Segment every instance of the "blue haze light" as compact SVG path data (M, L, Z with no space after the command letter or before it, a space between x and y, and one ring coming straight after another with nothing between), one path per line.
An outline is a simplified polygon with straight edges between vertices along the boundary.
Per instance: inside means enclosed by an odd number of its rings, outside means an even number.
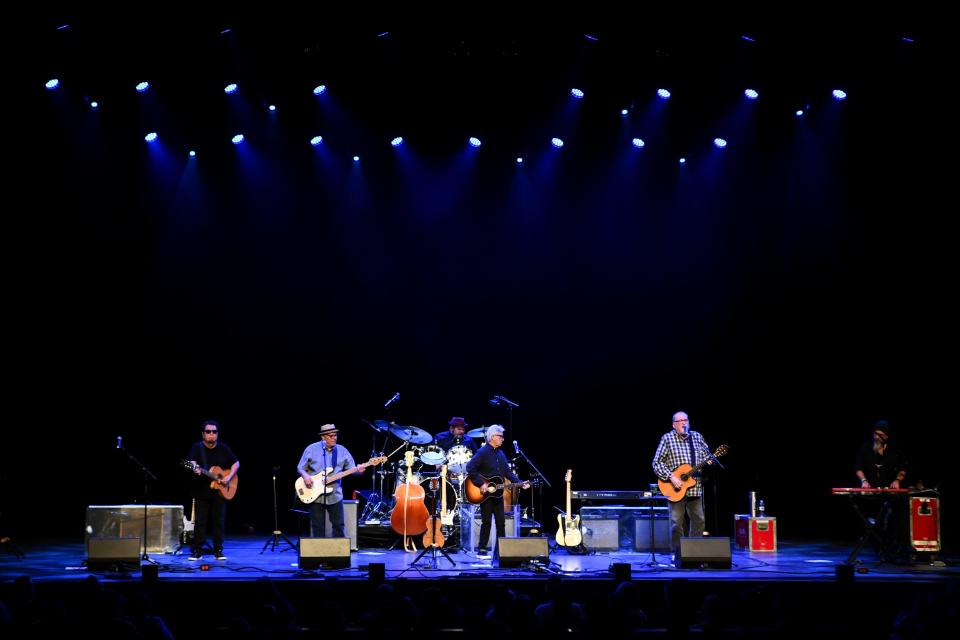
M137 92L143 93L144 92L148 90L150 86L149 82L144 81L139 83L138 83L135 88Z
M277 109L276 105L272 104L271 103L268 107L268 110L272 112L275 112Z
M230 83L224 87L224 92L227 94L232 94L236 92L239 86L235 83Z
M326 85L322 84L314 88L313 91L314 95L318 95L317 96L321 95L325 93L327 89Z
M573 88L572 90L571 88L571 96L577 99L581 99L583 98L585 94L582 90L577 88Z
M91 109L96 109L99 107L99 103L96 101L92 101L90 104Z
M845 100L847 97L847 93L840 89L836 89L832 91L832 95L836 100L841 101Z
M798 109L795 113L795 114L797 117L801 117L804 115L804 111L802 109Z
M56 78L52 78L45 83L45 88L49 90L54 90L60 85L60 81Z
M145 141L149 143L155 142L158 138L158 134L155 132L149 132L151 133L146 134L144 138Z
M564 146L564 142L561 138L555 137L551 139L551 144L556 148L561 148Z
M622 109L620 113L621 113L621 116L627 116L629 113L628 109Z
M399 136L398 136L393 139L392 139L390 144L394 147L398 147L402 145L403 143L403 138Z
M657 94L660 98L665 100L670 98L672 94L669 90L660 88L662 89L657 89Z
M750 100L755 100L759 98L759 94L756 90L752 89L747 89L743 92L745 97Z
M356 155L354 156L353 157L353 161L354 163L358 163L360 161L360 157Z
M728 143L725 139L719 137L715 137L713 141L714 146L721 149L726 147Z
M323 137L319 135L318 135L311 138L310 143L313 146L317 146L323 143Z
M516 163L519 165L523 164L524 160L523 157L517 157L516 159Z
M641 148L645 147L645 141L638 137L632 139L632 145L636 148Z
M686 164L686 159L685 157L681 157L679 160L679 164L684 165Z
M482 143L480 139L476 137L470 137L468 141L470 145L476 148L476 147L480 147Z
M231 140L234 145L238 145L243 143L246 137L242 134L237 134L233 136Z
M188 154L189 156L189 157L193 158L197 155L195 150L190 150Z

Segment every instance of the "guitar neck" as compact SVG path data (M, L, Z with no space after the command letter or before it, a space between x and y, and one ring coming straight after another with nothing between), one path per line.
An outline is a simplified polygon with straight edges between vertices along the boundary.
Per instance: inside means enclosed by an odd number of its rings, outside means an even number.
M571 484L569 480L566 484L566 516L570 518L571 512Z

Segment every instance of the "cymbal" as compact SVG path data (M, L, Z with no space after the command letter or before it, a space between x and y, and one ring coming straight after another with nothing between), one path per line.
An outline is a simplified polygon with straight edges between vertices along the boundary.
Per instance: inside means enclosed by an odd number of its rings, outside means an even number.
M372 423L375 429L380 432L388 432L391 424L387 421L383 420L376 420Z
M429 432L414 426L407 426L394 424L390 423L389 429L392 434L401 439L416 444L427 444L433 441L433 437Z
M479 427L481 428L476 428L466 432L465 435L466 437L475 438L485 438L486 427Z

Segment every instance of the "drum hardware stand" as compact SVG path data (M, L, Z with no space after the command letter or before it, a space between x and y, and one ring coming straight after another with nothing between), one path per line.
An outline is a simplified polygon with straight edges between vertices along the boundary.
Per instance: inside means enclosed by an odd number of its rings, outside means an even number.
M272 466L272 476L274 529L271 537L267 539L260 553L263 554L269 545L271 552L276 550L278 546L281 546L281 539L292 549L296 550L299 547L291 541L279 530L278 521L276 482L276 474L281 466ZM281 553L288 549L280 548Z
M655 509L657 503L659 499L651 496L648 500L649 504L650 520L650 538L651 552L649 560L643 565L653 567L670 566L668 565L663 565L658 561L656 551L655 528L656 521L655 518L656 514Z
M452 559L445 549L435 545L437 528L442 526L438 506L437 495L438 491L431 488L431 492L434 505L433 516L434 520L433 533L431 545L425 547L418 556L411 561L411 566L420 560L428 551L432 553L432 568L437 570L437 550L456 567L456 562ZM440 486L438 490L445 490L445 487ZM438 482L438 485L442 484Z
M539 470L536 466L523 452L519 447L516 440L514 440L514 445L517 455L525 460L537 475L548 488L553 488L549 481ZM531 508L532 521L535 526L540 527L541 525L537 520L537 514L534 506L533 493L531 490ZM542 502L542 485L538 485L538 496Z
M382 472L380 468L375 473L371 474L372 489L371 500L368 500L363 512L359 519L359 523L364 523L372 519L380 521L384 519L388 519L391 509L383 499L384 495L384 479L386 474ZM388 459L408 443L404 442L386 456ZM380 473L380 491L376 492L376 476ZM383 455L381 451L379 456L375 450L371 457L379 457ZM375 494L378 500L374 505L372 499ZM376 437L374 434L374 441Z

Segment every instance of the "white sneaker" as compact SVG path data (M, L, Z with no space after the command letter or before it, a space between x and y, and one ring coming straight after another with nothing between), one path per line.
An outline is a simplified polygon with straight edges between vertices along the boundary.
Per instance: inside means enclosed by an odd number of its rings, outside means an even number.
M198 555L192 555L187 559L190 561L197 561L201 560L202 556Z
M223 561L227 560L227 557L221 552L217 554L215 554L215 559L219 561Z

